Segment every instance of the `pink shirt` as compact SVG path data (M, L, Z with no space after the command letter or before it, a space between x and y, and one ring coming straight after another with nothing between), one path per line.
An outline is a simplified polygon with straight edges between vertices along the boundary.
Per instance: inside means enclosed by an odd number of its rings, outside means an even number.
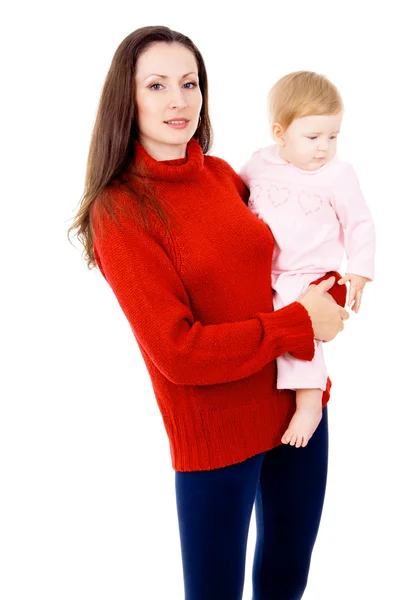
M366 277L372 280L374 276L375 233L372 216L363 196L354 170L351 164L336 157L315 171L304 171L287 162L279 156L277 144L256 151L242 169L240 175L250 190L249 209L269 225L275 240L273 263L273 273L291 272L316 274L340 269L345 249L348 262L346 272Z

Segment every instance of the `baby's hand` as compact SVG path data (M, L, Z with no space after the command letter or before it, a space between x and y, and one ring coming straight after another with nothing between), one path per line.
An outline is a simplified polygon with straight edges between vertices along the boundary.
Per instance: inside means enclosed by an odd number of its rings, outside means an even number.
M369 280L368 278L353 274L348 273L337 282L340 285L344 285L348 280L350 283L348 305L354 312L358 313L360 306L363 292L365 285Z

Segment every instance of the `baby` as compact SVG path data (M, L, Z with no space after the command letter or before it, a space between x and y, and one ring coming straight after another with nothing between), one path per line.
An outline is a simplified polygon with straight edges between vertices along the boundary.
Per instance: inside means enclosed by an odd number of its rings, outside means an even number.
M349 305L356 314L360 307L365 284L374 278L375 237L373 220L364 199L353 167L336 156L337 138L340 131L343 113L343 104L338 89L325 77L314 72L300 71L285 76L274 85L268 97L269 116L274 144L256 151L242 169L241 176L250 190L249 208L271 228L275 241L273 260L272 282L274 293L274 308L278 309L296 300L311 283L330 272L340 269L345 250L347 257L347 273L337 281L345 295L345 283L349 282ZM316 341L314 359L309 362L294 359L289 353L277 358L277 389L292 389L296 391L296 411L282 439L283 443L298 447L306 445L319 424L322 414L322 392L326 389L327 375L321 343Z

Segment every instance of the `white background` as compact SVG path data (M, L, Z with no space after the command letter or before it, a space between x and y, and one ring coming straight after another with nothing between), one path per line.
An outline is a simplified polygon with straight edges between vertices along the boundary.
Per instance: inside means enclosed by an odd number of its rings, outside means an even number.
M396 28L390 1L366 2L214 2L82 2L20 2L2 18L1 53L3 67L2 118L1 339L3 349L0 425L0 597L4 600L127 600L183 600L182 573L172 471L168 443L146 370L127 322L109 286L97 271L87 272L77 239L73 248L65 234L82 193L89 142L102 85L117 45L138 26L163 24L189 35L204 55L209 75L211 116L216 134L212 153L221 156L238 169L256 149L269 143L265 104L268 89L279 77L294 70L307 69L324 73L340 88L347 109L340 139L340 154L352 161L375 219L378 234L377 281L367 287L359 316L353 315L343 334L327 347L329 370L334 383L330 406L330 467L326 501L305 598L309 600L398 598L395 581L397 528L395 479L397 472L397 281L397 161ZM253 522L248 545L244 599L251 599L251 571L255 534Z

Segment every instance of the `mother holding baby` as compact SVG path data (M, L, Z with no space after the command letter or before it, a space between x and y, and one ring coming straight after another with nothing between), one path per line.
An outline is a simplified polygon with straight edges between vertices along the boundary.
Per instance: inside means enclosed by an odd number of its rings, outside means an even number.
M82 241L89 268L96 266L111 287L131 327L148 370L169 441L175 482L186 600L241 600L243 590L247 539L252 509L256 507L257 537L253 570L253 600L299 600L304 592L323 505L327 470L328 446L327 404L330 390L330 379L322 396L322 419L306 446L299 448L280 442L295 411L295 392L276 388L276 358L288 353L301 361L311 361L314 355L314 340L330 341L342 330L349 313L329 296L342 291L329 273L290 304L274 311L271 275L274 240L269 228L247 208L249 192L242 180L224 160L209 155L212 133L208 110L208 85L204 61L197 47L184 35L161 26L140 28L125 38L117 49L104 84L90 148L85 191L72 227Z

